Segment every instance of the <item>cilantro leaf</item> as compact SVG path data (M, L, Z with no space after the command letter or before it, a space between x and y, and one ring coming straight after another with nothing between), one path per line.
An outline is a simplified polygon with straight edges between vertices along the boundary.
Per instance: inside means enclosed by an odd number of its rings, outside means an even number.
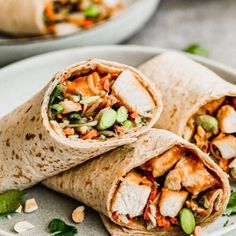
M184 51L191 54L198 55L206 57L210 56L209 55L209 50L206 48L198 44L192 44L190 45L184 49L182 50Z
M57 85L54 89L50 96L50 100L49 103L51 106L54 102L56 98L60 101L63 100L63 90L61 86L59 85Z
M48 229L49 227L49 233L53 234L55 236L73 236L77 234L77 229L75 227L68 225L63 221L59 219L53 219L49 224Z
M230 198L225 212L225 215L229 216L235 214L236 214L236 192L231 192Z
M22 202L22 198L25 193L24 191L18 190L11 190L1 194L0 195L0 215L6 215L4 214L14 213L16 209L20 206Z

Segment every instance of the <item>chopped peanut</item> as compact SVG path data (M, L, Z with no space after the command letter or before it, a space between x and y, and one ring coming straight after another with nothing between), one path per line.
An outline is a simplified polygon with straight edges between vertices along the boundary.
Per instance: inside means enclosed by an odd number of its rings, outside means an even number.
M38 208L38 206L34 198L26 200L25 205L24 212L29 213L36 211Z
M85 208L84 206L80 206L76 208L72 213L72 219L75 223L79 223L83 222L85 217L85 213L84 212Z

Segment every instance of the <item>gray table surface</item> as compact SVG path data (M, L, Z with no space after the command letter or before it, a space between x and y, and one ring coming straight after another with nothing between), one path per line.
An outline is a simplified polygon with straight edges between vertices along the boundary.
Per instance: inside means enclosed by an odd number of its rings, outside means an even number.
M236 0L162 0L159 8L156 13L143 29L127 41L124 43L163 47L177 49L181 49L192 43L196 42L206 47L210 50L210 58L224 63L235 68L236 68Z

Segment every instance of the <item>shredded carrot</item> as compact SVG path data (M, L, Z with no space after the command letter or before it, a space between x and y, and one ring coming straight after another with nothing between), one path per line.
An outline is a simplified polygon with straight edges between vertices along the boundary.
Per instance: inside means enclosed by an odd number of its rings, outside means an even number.
M48 18L49 19L53 21L63 20L65 17L65 15L63 14L55 13L54 10L53 6L53 2L49 2L46 4L45 11L46 15Z
M160 228L161 227L165 228L169 228L171 225L170 221L158 211L157 212L156 216L157 224Z
M120 214L118 212L114 212L112 215L113 219L118 220L120 216Z
M228 171L229 167L230 160L229 159L225 159L221 158L219 160L219 165L221 168L222 169L226 172Z
M176 217L172 217L168 220L173 224L177 224L177 218Z
M132 112L129 114L132 119L135 119L137 117L137 113L136 112Z
M110 90L110 84L111 74L110 73L108 74L104 77L103 77L101 82L103 87L105 91L109 92Z
M96 137L100 134L97 132L98 131L94 129L90 131L86 134L81 137L83 140L91 139Z
M66 127L68 128L63 129L63 133L68 136L70 135L74 135L75 131L73 128Z
M92 73L93 77L93 81L95 86L98 90L102 90L102 83L99 73L98 75L98 71L97 73L96 71Z
M153 201L157 195L158 191L158 188L153 186L150 194L149 197L145 210L143 216L144 220L148 221L150 219L149 216L150 210L150 206Z
M92 27L95 23L93 20L85 19L83 22L83 27L88 28Z
M132 218L128 216L129 223L128 224L130 225L134 223L134 222L133 218Z
M63 119L63 116L60 114L58 114L56 115L58 119Z
M207 215L208 214L208 210L206 209L205 209L201 211L202 216L203 215Z

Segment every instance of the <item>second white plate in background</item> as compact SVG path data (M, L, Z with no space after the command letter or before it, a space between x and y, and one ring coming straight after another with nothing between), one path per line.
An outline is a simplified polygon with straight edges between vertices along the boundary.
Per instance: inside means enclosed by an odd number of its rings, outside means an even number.
M75 47L80 46L115 44L123 41L139 30L150 18L156 10L160 0L121 0L124 2L125 8L121 13L100 25L93 28L69 35L57 37L41 37L18 39L0 37L0 66L8 64L11 62L31 56L55 50Z

